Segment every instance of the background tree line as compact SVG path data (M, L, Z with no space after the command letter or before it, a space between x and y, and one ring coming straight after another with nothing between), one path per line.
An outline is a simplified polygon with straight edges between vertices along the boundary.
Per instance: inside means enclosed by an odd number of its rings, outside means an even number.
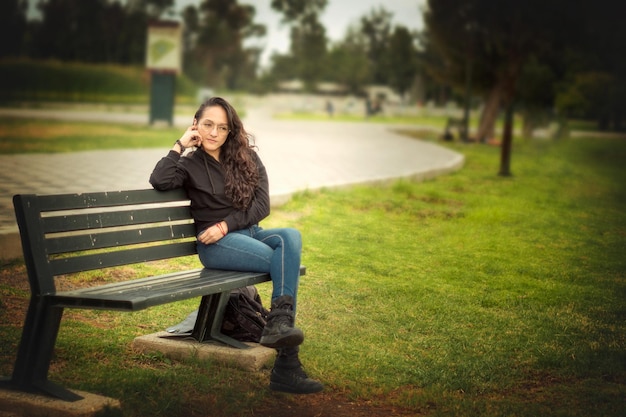
M622 52L626 33L626 27L620 19L626 11L626 3L619 0L600 0L593 2L558 0L499 0L429 0L425 15L426 29L422 34L422 48L420 55L426 71L440 82L449 84L459 91L466 89L469 77L471 93L480 98L484 107L477 135L481 140L492 135L494 120L500 109L514 104L524 115L527 132L541 119L542 109L555 108L564 116L589 117L596 119L600 128L622 130L626 112L626 58Z
M248 46L250 39L262 39L266 33L266 26L255 22L255 7L232 0L204 0L187 7L177 15L174 10L174 0L129 0L125 2L102 0L41 0L36 4L41 18L27 20L28 0L3 0L0 9L0 57L23 57L92 63L115 63L125 65L144 65L147 28L150 20L176 18L184 23L184 74L198 84L231 89L269 89L278 82L297 78L303 81L309 90L314 90L317 83L323 81L345 84L350 92L358 94L367 83L390 84L401 94L409 90L415 76L417 37L404 27L392 27L390 13L381 8L362 18L360 24L350 29L344 41L331 45L319 17L327 4L327 0L273 0L272 7L283 15L283 23L291 27L291 50L286 54L273 56L270 68L261 68L260 58L262 51L259 46ZM403 62L389 63L391 59L404 56ZM392 53L390 46L399 53Z
M504 108L523 114L527 134L548 118L582 117L595 119L601 129L623 130L626 111L626 58L622 52L626 29L620 18L626 11L625 3L619 0L599 0L595 2L572 2L568 0L429 0L424 14L425 28L420 32L392 23L393 16L382 6L352 24L341 41L330 43L320 19L328 0L272 0L271 5L290 28L290 51L273 55L268 68L261 68L259 41L266 35L266 27L255 22L255 7L232 0L204 0L176 14L173 0L128 0L124 2L104 0L38 0L41 19L27 20L27 0L3 0L0 5L0 57L20 57L142 66L144 62L147 25L153 19L178 17L184 24L184 74L198 85L262 92L272 90L280 81L299 79L310 92L321 82L334 82L345 86L348 93L361 94L367 84L388 85L406 99L417 99L407 94L418 83L421 87L420 99L442 103L451 98L482 108L476 139L483 140L492 137L496 118Z

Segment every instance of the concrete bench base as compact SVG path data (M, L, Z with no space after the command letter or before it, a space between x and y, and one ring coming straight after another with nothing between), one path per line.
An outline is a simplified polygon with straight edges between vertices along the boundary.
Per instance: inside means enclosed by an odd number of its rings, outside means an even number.
M191 338L171 337L164 337L172 334L164 331L136 337L132 344L133 349L142 353L150 353L159 352L171 359L178 360L193 357L203 360L208 359L230 364L247 371L258 371L265 366L269 366L276 357L276 350L262 346L256 343L246 343L251 349L239 349L227 346L218 342L199 342Z
M19 391L0 389L0 417L91 417L103 412L106 409L120 409L120 403L118 400L81 391L75 390L71 391L83 397L83 399L73 402L56 399L49 396L32 394Z

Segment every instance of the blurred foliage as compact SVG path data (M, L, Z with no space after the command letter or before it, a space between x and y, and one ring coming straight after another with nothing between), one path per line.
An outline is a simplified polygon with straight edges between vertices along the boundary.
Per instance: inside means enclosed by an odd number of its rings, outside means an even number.
M489 137L491 124L502 107L512 102L526 109L529 117L536 117L537 109L552 110L568 115L594 118L602 129L622 130L626 113L626 59L621 52L626 34L626 27L619 18L626 10L625 3L612 0L603 0L591 3L585 2L528 0L524 2L504 0L496 4L490 0L430 0L425 15L426 28L422 36L424 48L419 57L430 77L463 93L469 88L471 93L481 97L485 108L483 115L484 125L479 129L478 138Z
M143 67L135 66L84 64L86 63L71 63L49 60L45 61L24 59L0 59L0 103L20 101L40 101L95 102L136 103L148 103L150 91L150 74ZM177 76L176 95L191 98L196 96L196 86L184 76Z
M42 0L37 3L38 17L27 17L28 0L3 0L0 5L0 59L19 58L127 66L143 66L148 22L153 20L180 18L183 22L183 72L196 86L261 93L278 90L284 81L300 80L306 92L320 92L332 82L340 88L337 92L363 96L370 85L385 85L395 91L405 103L431 103L443 107L451 101L464 102L483 111L477 138L492 138L493 123L510 101L524 113L526 132L551 120L563 120L569 116L594 119L600 129L624 130L626 113L626 57L621 52L626 29L619 18L626 13L626 3L613 0L585 2L529 0L524 2L505 0L497 4L490 0L429 0L423 7L425 27L422 31L394 24L392 13L383 6L377 7L350 23L342 40L331 42L321 19L329 0L272 0L270 6L283 17L281 24L289 28L290 50L272 56L268 67L262 67L261 59L267 28L256 22L256 5L233 0L203 0L191 4L181 11L174 9L174 0L137 0L125 2L101 0ZM31 87L49 83L43 78L30 78L26 84L20 78L3 82ZM55 73L50 71L51 84L56 85Z

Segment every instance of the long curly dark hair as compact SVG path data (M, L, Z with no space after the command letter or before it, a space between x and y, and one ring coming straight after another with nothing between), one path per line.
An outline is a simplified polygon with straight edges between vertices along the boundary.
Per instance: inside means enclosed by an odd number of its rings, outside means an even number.
M220 151L220 160L225 172L225 194L232 200L233 206L237 209L245 210L249 207L254 197L254 193L259 181L258 167L253 153L255 148L253 136L247 133L240 118L232 105L221 97L212 97L201 104L194 116L196 120L200 119L206 108L216 106L222 107L227 114L229 133L227 138Z

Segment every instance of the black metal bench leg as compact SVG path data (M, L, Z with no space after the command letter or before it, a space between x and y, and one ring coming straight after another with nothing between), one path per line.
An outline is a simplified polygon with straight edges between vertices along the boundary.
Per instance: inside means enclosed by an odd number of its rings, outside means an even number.
M45 300L35 298L31 300L25 322L11 380L2 381L0 386L38 394L43 394L68 401L74 401L82 399L82 397L48 380L48 371L53 354L63 312L63 308L50 307Z
M200 305L197 319L191 336L200 342L211 340L215 340L235 348L244 349L248 349L251 347L246 344L226 335L221 332L222 323L225 311L230 295L230 291L226 291L218 294L203 296Z

